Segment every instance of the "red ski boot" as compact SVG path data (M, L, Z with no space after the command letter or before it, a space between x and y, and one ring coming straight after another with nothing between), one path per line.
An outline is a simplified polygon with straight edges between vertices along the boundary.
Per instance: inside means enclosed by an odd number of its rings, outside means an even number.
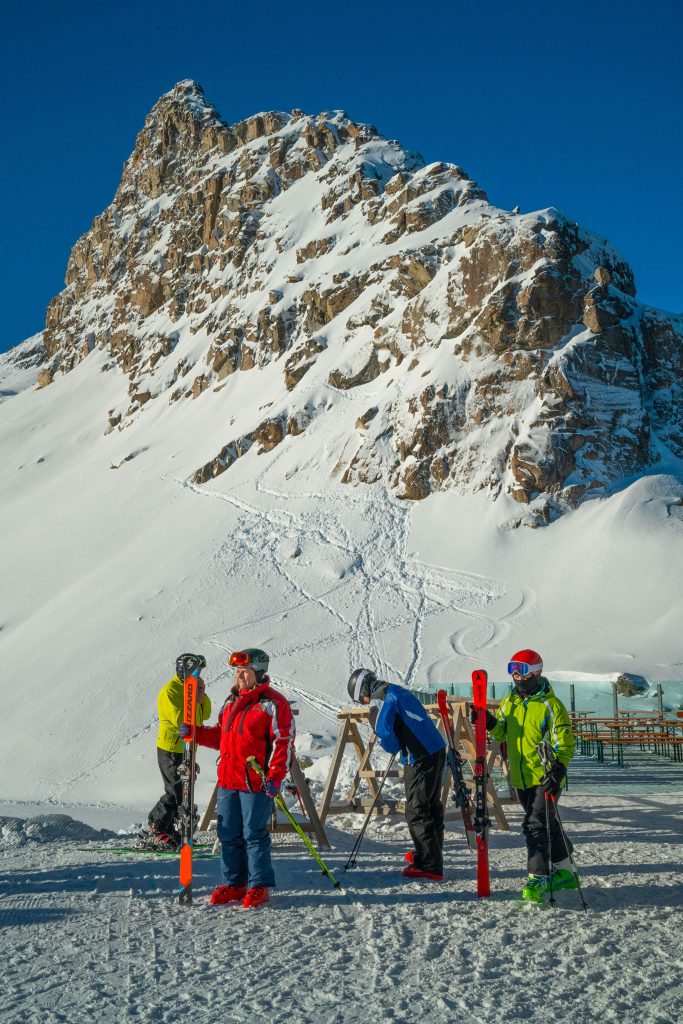
M214 905L219 905L243 900L247 892L246 886L242 887L234 886L218 886L211 895L210 902Z
M425 879L435 881L443 881L444 877L443 874L440 874L426 871L412 864L404 869L402 873L405 877L419 879Z
M243 906L246 908L251 908L256 907L265 903L269 900L269 889L266 887L254 887L247 891L243 901Z
M408 850L404 856L404 860L410 865L414 864L415 854L415 850Z

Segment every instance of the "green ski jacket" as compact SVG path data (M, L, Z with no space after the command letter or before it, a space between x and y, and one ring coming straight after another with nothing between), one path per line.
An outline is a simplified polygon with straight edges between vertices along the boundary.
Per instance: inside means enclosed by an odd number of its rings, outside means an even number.
M518 789L526 789L539 784L543 778L544 772L536 748L539 743L548 742L556 752L558 759L566 768L574 754L575 742L567 709L555 695L547 679L541 677L541 688L539 692L526 699L512 692L502 700L497 712L497 724L491 731L491 736L499 742L506 743L511 785Z

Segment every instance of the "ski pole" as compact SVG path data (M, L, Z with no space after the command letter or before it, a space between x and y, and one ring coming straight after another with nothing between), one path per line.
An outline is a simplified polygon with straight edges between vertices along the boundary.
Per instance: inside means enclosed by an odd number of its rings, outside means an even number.
M550 797L554 806L555 813L567 856L572 866L577 888L582 904L584 910L588 909L580 884L578 869L568 842L559 811L558 801L556 796ZM558 759L553 749L546 741L537 746L537 751L542 764L545 770L557 763ZM546 797L546 813L548 809L547 804L547 794Z
M552 842L550 820L550 815L549 794L544 791L546 818L546 828L548 852L549 884L549 901L551 906L555 907L555 898L554 898L552 877L554 868L552 854Z
M579 894L584 910L588 909L580 884L578 869L571 850L570 849L566 835L560 815L556 797L551 797L555 808L555 812L562 837L567 855L572 865Z
M552 856L552 841L550 821L550 815L549 794L544 791L546 823L546 835L547 839L549 878L549 901L551 906L555 907L555 900L552 885L552 876L554 868ZM557 760L553 750L547 742L542 742L537 745L536 749L544 771L544 776L547 776L549 769L553 767Z
M285 814L296 833L305 845L320 867L323 873L328 876L335 888L340 889L341 885L335 878L325 863L316 850L308 837L289 811L282 797L279 795L274 798L276 806ZM265 772L253 755L247 758L247 763L260 777L265 783Z
M365 818L343 871L346 872L349 867L355 866L358 854L371 817L382 791L384 784L393 765L396 755L394 754L391 758L387 767L381 779L375 796Z

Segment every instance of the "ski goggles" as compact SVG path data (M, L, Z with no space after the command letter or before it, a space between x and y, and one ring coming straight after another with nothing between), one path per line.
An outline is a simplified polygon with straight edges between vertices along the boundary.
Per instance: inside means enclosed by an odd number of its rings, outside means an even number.
M248 667L251 663L251 657L249 653L245 651L235 651L230 655L229 664L232 667Z
M530 664L518 661L511 661L508 665L507 670L509 675L519 674L521 677L525 677L531 674L542 671L542 664Z

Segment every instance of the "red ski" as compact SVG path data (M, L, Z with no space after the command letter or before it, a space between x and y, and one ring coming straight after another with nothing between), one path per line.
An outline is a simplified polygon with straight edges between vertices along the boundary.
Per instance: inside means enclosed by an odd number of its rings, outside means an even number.
M452 775L454 800L462 814L468 845L471 850L476 849L475 833L472 815L472 804L470 794L464 779L462 767L463 760L457 748L452 718L447 702L447 695L445 690L439 690L437 694L437 701L447 743L447 763Z
M192 884L193 852L192 848L195 820L194 797L194 787L196 771L196 744L192 733L184 745L183 762L178 773L183 783L183 796L180 811L181 837L179 880L179 901L181 905L192 905ZM194 730L196 721L196 710L199 667L187 674L184 683L184 695L183 722Z
M479 897L490 897L488 849L488 838L489 820L487 810L487 785L488 781L486 720L487 702L487 673L482 670L475 670L472 675L474 706L477 711L475 727L475 745L476 757L474 766L475 778L475 810L474 825L477 843L477 889Z

